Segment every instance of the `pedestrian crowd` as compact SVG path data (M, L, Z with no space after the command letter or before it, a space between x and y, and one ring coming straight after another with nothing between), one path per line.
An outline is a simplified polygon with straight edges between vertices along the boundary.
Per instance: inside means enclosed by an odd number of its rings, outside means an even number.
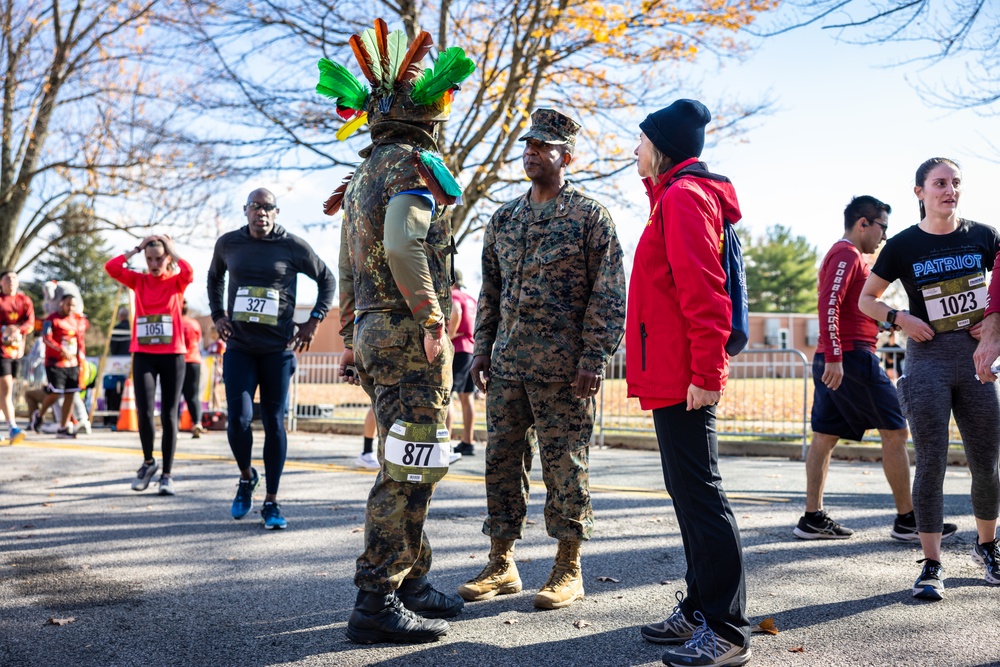
M353 127L367 121L371 141L353 175L325 203L326 214L343 214L338 268L342 381L361 386L372 400L358 466L379 469L367 501L363 551L356 563L357 598L345 632L356 643L422 643L441 638L466 605L523 590L513 552L526 527L530 473L537 452L545 486L544 527L554 542L552 571L532 600L537 609L565 608L584 598L583 554L594 529L588 460L595 410L608 362L624 338L628 391L653 417L664 481L678 519L686 563L686 587L665 619L639 628L644 640L664 645L666 665L743 665L752 658L740 531L719 475L716 408L726 389L730 360L726 347L733 325L727 273L720 261L726 228L742 218L734 185L700 160L712 114L697 100L679 99L639 123L636 169L649 197L649 214L634 252L627 302L623 253L610 212L581 185L568 180L582 126L559 109L536 108L521 139L527 190L498 208L484 229L479 300L462 291L449 214L462 192L439 153L438 126L449 117L451 98L476 67L457 47L443 50L434 69L418 65L434 41L424 32L411 41L378 19L373 30L351 40L367 86L338 64L322 60L319 92L337 100L338 111ZM833 519L822 501L831 455L839 440L860 440L870 428L881 435L883 468L896 506L890 538L921 543L923 554L912 597L940 601L946 590L940 543L959 529L944 520L942 491L952 414L958 425L969 463L977 539L971 555L989 584L1000 585L1000 543L995 532L1000 501L1000 397L994 363L1000 354L1000 282L986 279L1000 256L1000 236L993 228L958 216L963 174L955 161L935 157L919 165L914 184L920 220L886 241L891 206L869 195L855 196L844 211L844 233L821 262L817 299L821 335L813 363L814 395L804 514L791 532L802 540L848 539L854 531ZM230 515L238 520L249 516L260 480L266 485L261 517L266 529L287 528L277 497L287 450L285 415L297 351L308 350L334 301L338 281L308 243L275 223L279 210L274 194L253 189L242 208L248 224L217 239L207 281L212 318L223 353L229 441L240 476ZM158 234L106 263L109 274L136 294L130 346L143 460L131 487L141 492L160 469L159 493L172 496L180 396L197 405L200 330L189 323L183 296L194 274L169 237ZM433 550L424 525L435 488L457 456L474 456L474 393L486 396L484 566L454 592L441 591L429 581ZM43 330L49 389L40 410L62 400L60 429L66 429L84 360L83 328L75 311L76 294L63 294ZM21 436L9 390L34 314L11 271L0 279L4 339L0 376L0 407L8 417L12 442ZM889 378L874 353L880 330L906 334L906 364ZM293 322L298 275L314 280L319 294L307 322ZM256 395L263 429L263 474L252 466ZM451 446L451 393L458 393L464 428L458 447ZM889 284L901 280L910 308L898 310L882 299ZM154 397L160 385L161 464L154 457ZM911 489L906 434L912 435L917 460ZM386 42L410 48L393 50L398 66L387 66ZM145 272L127 266L137 253L146 260Z

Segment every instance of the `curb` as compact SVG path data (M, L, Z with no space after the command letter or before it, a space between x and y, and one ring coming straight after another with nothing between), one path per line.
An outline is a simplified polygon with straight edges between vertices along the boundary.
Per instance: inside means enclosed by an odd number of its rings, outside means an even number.
M727 456L768 457L786 458L790 460L802 460L802 445L797 443L766 441L743 441L719 440L719 454ZM350 435L363 435L363 424L354 422L339 422L332 420L314 419L310 420L298 419L298 432ZM652 451L658 451L658 445L654 435L626 435L609 433L604 435L604 443L606 447ZM865 444L838 444L833 452L833 458L840 460L881 461L881 447L874 443L869 445ZM966 466L967 462L964 450L949 448L948 455L948 465ZM475 434L476 438L484 442L487 434L483 431L477 430ZM912 465L916 459L912 446L908 446L908 453Z

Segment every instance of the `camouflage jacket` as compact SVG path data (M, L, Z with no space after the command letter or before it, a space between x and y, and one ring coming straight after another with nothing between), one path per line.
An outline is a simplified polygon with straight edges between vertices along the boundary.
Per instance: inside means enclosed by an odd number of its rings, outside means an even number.
M626 295L622 252L611 217L603 206L567 183L558 196L537 215L532 211L527 194L500 207L486 227L482 258L483 284L479 301L475 334L475 355L492 355L491 373L504 378L533 382L573 381L578 368L602 374L609 358L619 344L624 330Z
M446 324L450 316L453 242L449 224L441 217L445 207L437 206L423 242L424 257L417 258L419 265L426 261L426 266L412 267L414 273L430 278L425 283L433 286L433 294L414 294L392 275L385 247L386 224L407 224L405 220L386 220L386 212L390 199L395 195L415 190L426 190L426 185L416 170L413 146L402 143L376 144L353 175L344 197L344 220L342 228L339 268L341 281L340 299L341 333L347 347L352 348L355 319L367 312L396 312L411 316L423 325L430 320L440 320Z

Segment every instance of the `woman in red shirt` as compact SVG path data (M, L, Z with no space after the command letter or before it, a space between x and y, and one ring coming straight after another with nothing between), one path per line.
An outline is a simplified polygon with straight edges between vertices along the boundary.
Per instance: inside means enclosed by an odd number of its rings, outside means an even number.
M649 194L651 212L636 248L630 283L626 322L627 378L629 396L637 396L643 409L652 410L666 486L676 511L687 563L687 597L678 592L678 604L667 620L641 628L641 635L650 642L672 645L662 657L666 665L743 665L750 659L749 622L746 616L745 579L740 534L719 475L715 409L729 374L725 346L731 331L732 305L725 289L725 274L719 259L724 220L736 223L741 217L733 185L727 179L710 174L698 159L704 144L704 130L712 115L699 101L682 99L652 114L642 122L637 167Z
M159 485L159 495L175 495L171 474L178 429L178 407L185 371L185 343L182 328L182 305L184 292L193 279L193 270L190 264L179 258L169 237L154 235L146 238L134 249L107 262L105 269L111 277L135 292L136 313L130 350L133 354L132 374L135 384L137 415L144 460L132 482L132 490L144 491L158 468L153 455L155 432L154 417L156 384L159 379L161 391L161 418L162 434L161 449L163 464ZM140 251L144 254L149 273L141 273L128 268L127 261Z

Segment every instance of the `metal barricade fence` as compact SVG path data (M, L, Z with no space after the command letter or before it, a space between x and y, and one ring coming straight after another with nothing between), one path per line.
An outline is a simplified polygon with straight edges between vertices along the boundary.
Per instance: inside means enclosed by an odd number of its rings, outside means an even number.
M726 390L717 410L717 429L720 436L753 439L783 439L801 441L805 448L808 435L808 414L812 397L809 387L811 380L810 364L802 352L792 349L747 349L730 361L730 374ZM625 354L621 350L612 359L607 368L605 381L598 400L595 434L597 444L603 444L606 438L615 434L654 433L651 413L641 410L638 399L628 397L625 376Z

